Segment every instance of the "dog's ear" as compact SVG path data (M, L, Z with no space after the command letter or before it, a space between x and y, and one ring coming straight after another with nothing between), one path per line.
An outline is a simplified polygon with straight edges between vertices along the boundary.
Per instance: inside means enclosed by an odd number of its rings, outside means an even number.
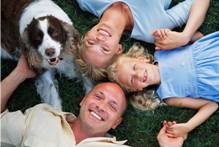
M73 25L68 24L64 22L62 22L62 25L64 29L67 33L67 40L65 46L66 50L67 48L69 52L70 51L73 55L76 55L78 51L82 44L81 41L79 32L75 29Z
M26 54L28 61L29 64L31 68L33 68L35 72L39 73L38 74L43 72L44 70L41 65L42 65L42 57L35 49L31 48L27 50L25 54Z
M41 68L42 61L41 56L37 51L37 50L32 47L30 43L28 37L29 39L28 34L28 29L26 28L21 36L20 46L22 46L21 48L23 49L22 52L27 58L28 63L31 68L33 68L36 73L42 73L43 71L42 66Z
M79 32L75 29L73 25L68 24L64 22L62 22L62 25L64 29L67 33L69 38L73 38L74 45L75 44L79 44L80 42L80 36Z
M21 39L20 37L21 42L20 40L21 44L21 45L24 50L25 53L27 49L27 46L24 44L28 44L29 47L28 31L28 29L26 28L23 33L22 35L21 33Z

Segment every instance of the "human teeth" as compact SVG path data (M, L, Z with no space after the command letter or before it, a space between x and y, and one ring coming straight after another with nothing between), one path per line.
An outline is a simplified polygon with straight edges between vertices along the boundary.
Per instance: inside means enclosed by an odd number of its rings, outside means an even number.
M94 112L92 110L91 115L93 116L99 120L101 121L102 120L101 117Z
M101 29L98 31L104 35L110 36L109 33Z

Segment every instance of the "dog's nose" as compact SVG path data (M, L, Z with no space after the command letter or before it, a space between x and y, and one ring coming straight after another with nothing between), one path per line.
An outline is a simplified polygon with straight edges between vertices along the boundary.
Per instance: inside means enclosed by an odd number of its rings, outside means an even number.
M55 53L55 49L51 48L47 48L45 51L45 53L47 56L52 57Z

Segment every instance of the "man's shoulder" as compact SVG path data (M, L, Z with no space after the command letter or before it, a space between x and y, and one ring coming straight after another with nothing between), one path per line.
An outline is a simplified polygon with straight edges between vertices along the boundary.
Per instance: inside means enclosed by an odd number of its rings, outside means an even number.
M84 140L81 143L80 141L80 145L84 147L89 147L87 146L92 147L128 147L130 146L124 144L128 141L126 140L120 141L116 140L116 137L94 137L92 138L88 138Z
M26 110L25 113L49 113L54 114L58 116L58 115L62 116L68 112L64 112L60 110L54 108L50 105L45 103L41 103L39 104L38 104Z

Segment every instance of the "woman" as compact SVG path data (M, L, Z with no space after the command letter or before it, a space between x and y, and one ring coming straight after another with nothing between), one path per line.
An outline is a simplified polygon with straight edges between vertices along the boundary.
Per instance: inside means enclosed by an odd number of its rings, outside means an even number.
M82 0L77 0L78 3L81 9L89 12L99 17L100 17L100 21L91 29L85 34L84 40L84 46L80 52L80 57L85 63L89 64L91 68L105 68L112 63L114 57L122 53L123 49L120 43L120 39L124 31L128 31L131 32L131 38L144 41L150 43L155 43L158 49L168 49L181 46L187 44L195 33L204 20L209 4L210 0L186 0L182 2L171 8L169 8L172 0L139 0L135 1L129 0ZM168 31L166 39L162 40L156 37L161 33L156 29L165 28L172 29L183 25L186 23L185 29L181 32ZM84 72L87 73L88 72L85 68Z

